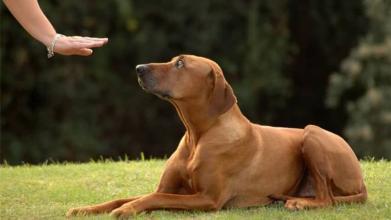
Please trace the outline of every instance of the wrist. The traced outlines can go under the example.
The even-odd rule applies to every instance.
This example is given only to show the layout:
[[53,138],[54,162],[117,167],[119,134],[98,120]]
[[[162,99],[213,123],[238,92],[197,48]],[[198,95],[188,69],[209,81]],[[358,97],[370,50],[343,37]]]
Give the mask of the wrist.
[[41,37],[40,42],[46,46],[44,47],[49,47],[51,44],[54,38],[56,37],[57,33],[55,32],[51,33],[45,35]]
[[65,35],[57,34],[53,37],[53,38],[50,43],[47,47],[47,57],[50,58],[54,56],[54,51],[56,44],[57,40],[60,38],[64,36]]

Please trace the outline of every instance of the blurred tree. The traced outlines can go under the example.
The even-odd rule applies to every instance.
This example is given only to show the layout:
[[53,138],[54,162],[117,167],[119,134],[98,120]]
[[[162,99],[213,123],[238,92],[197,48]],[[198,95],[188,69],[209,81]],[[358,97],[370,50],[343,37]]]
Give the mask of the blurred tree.
[[111,39],[108,45],[98,50],[90,58],[57,56],[51,60],[45,59],[45,49],[29,37],[1,4],[1,139],[2,157],[12,163],[28,162],[35,163],[49,159],[86,161],[90,158],[122,156],[126,154],[135,159],[142,151],[147,156],[163,156],[171,154],[184,130],[173,108],[167,103],[142,91],[138,86],[133,69],[136,64],[168,60],[173,56],[183,53],[194,54],[209,57],[219,63],[236,92],[242,109],[253,121],[273,125],[302,126],[308,123],[317,123],[334,130],[344,126],[343,121],[334,119],[323,103],[329,74],[337,70],[339,65],[366,29],[363,1],[317,1],[305,0],[299,4],[284,0],[266,0],[232,1],[228,4],[224,0],[208,1],[182,1],[178,0],[134,1],[53,0],[39,2],[58,32],[68,35],[84,33],[95,36],[107,36]]
[[330,84],[327,103],[332,108],[345,108],[348,113],[348,120],[344,132],[353,147],[360,156],[366,156],[391,159],[391,53],[391,2],[383,0],[365,0],[367,14],[370,19],[370,29],[367,35],[361,40],[359,44],[343,62],[339,73],[334,73],[330,79]]
[[285,104],[285,108],[278,112],[278,118],[275,123],[282,126],[289,125],[295,127],[303,127],[310,123],[319,125],[336,133],[340,133],[344,125],[346,115],[342,114],[337,114],[326,107],[324,102],[328,85],[328,80],[331,73],[338,70],[342,60],[347,57],[351,49],[356,46],[360,37],[367,31],[368,23],[364,8],[363,1],[346,1],[330,0],[326,1],[312,0],[304,0],[299,3],[292,1],[289,2],[289,26],[292,44],[288,63],[283,70],[287,72],[287,76],[292,85],[289,98]]

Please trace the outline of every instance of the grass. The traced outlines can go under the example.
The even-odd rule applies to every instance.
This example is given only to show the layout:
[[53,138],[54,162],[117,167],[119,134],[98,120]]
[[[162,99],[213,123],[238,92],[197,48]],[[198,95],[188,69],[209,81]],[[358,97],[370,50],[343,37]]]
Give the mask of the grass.
[[[164,160],[148,160],[146,161],[114,162],[94,162],[83,164],[59,164],[35,166],[0,166],[0,219],[65,219],[65,213],[69,208],[107,201],[113,199],[148,193],[155,189],[164,166]],[[149,214],[141,214],[136,219],[272,219],[391,219],[391,162],[383,161],[364,161],[362,163],[369,195],[369,200],[366,204],[343,205],[322,209],[291,212],[284,209],[282,204],[277,204],[265,207],[246,209],[234,209],[215,212],[156,211]],[[78,217],[74,219],[112,219],[107,215],[90,217]]]

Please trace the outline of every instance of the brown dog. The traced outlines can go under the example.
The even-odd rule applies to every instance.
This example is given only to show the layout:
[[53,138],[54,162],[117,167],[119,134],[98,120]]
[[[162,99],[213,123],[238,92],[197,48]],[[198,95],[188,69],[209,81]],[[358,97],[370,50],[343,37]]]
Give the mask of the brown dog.
[[173,58],[170,62],[139,65],[136,68],[140,85],[147,91],[167,100],[173,104],[186,128],[186,132],[180,142],[177,149],[169,159],[156,192],[146,195],[132,198],[116,200],[93,206],[71,209],[66,215],[108,213],[116,217],[125,217],[145,211],[160,209],[217,210],[228,207],[249,207],[269,204],[274,200],[284,200],[286,208],[293,210],[328,206],[340,202],[364,202],[367,197],[359,162],[349,145],[339,136],[314,125],[309,125],[302,129],[269,127],[251,123],[241,112],[238,106],[232,89],[225,80],[221,69],[216,63],[208,59],[191,55],[184,55]]

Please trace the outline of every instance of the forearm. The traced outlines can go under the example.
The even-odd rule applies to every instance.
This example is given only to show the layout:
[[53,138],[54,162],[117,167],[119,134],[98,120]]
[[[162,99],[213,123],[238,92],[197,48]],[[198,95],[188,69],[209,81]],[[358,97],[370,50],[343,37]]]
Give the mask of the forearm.
[[3,0],[3,1],[9,10],[18,21],[29,34],[42,43],[47,46],[48,46],[54,37],[56,33],[54,28],[44,14],[41,9],[37,1],[38,0]]

